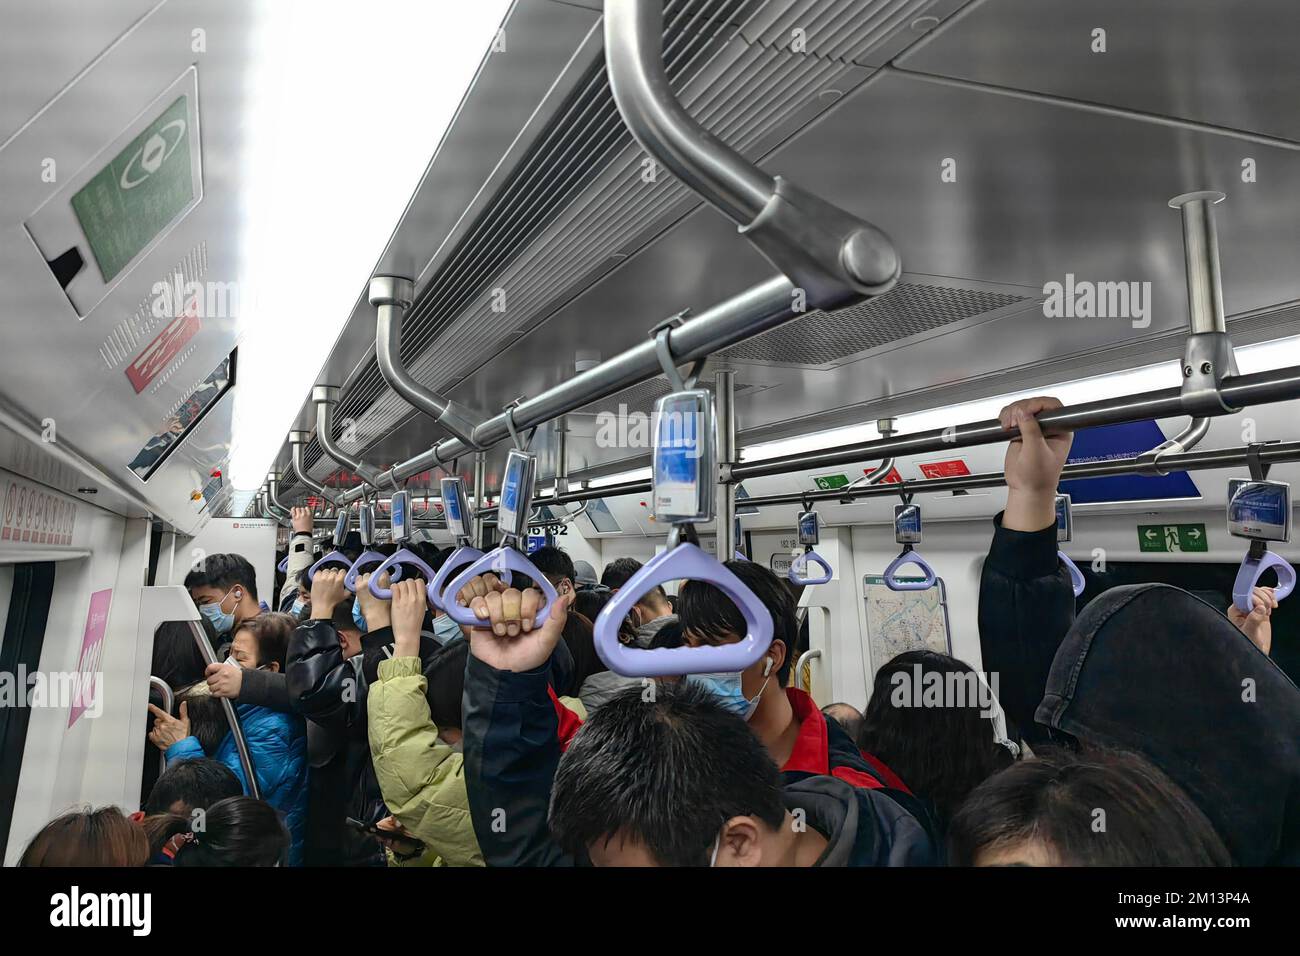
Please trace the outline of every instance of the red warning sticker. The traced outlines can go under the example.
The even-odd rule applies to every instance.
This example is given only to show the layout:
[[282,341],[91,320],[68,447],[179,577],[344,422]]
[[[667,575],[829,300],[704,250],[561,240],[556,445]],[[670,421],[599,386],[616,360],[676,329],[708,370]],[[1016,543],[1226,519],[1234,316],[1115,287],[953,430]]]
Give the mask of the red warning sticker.
[[971,471],[963,459],[959,459],[922,463],[918,463],[918,467],[926,479],[957,477],[970,475]]
[[137,394],[143,391],[176,357],[200,329],[201,322],[193,305],[184,314],[174,319],[126,369],[126,373]]
[[[888,473],[876,482],[886,484],[891,483],[902,483],[901,475],[895,466],[891,468]],[[873,469],[868,468],[863,470],[864,474],[870,474]]]

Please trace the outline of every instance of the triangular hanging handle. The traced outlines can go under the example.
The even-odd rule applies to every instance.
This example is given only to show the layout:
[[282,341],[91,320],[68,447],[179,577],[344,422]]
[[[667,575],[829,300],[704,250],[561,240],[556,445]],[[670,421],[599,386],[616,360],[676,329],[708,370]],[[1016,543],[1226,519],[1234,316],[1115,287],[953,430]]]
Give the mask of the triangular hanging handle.
[[[691,674],[743,671],[762,657],[770,645],[773,635],[773,617],[761,600],[733,573],[694,544],[681,543],[651,559],[622,586],[600,612],[595,623],[594,638],[597,653],[608,668],[618,674],[630,677],[653,677]],[[627,647],[617,639],[620,625],[638,599],[658,584],[681,579],[712,583],[736,604],[746,622],[747,633],[739,643],[645,650]]]
[[[833,570],[827,561],[814,550],[810,550],[794,558],[787,576],[792,583],[803,586],[828,583],[832,580]],[[809,563],[820,565],[824,573],[818,576],[809,576],[807,572]]]
[[1077,598],[1082,594],[1086,587],[1086,580],[1083,574],[1076,564],[1067,556],[1062,552],[1058,552],[1058,557],[1067,570],[1070,576],[1073,594]]
[[309,582],[313,581],[316,573],[319,569],[325,565],[333,563],[346,565],[349,570],[350,570],[354,562],[339,550],[332,550],[314,563],[307,571],[307,578]]
[[501,546],[483,555],[454,578],[443,593],[443,597],[450,595],[450,600],[444,602],[443,608],[450,617],[459,624],[474,627],[484,627],[484,622],[477,617],[473,609],[456,602],[456,596],[475,576],[491,571],[508,581],[508,572],[515,571],[529,576],[545,596],[545,602],[538,611],[534,621],[534,627],[540,627],[547,619],[552,603],[559,597],[556,591],[542,572],[522,553],[513,547]]
[[483,551],[471,546],[462,546],[453,551],[444,562],[428,585],[427,593],[430,604],[441,611],[446,609],[441,599],[446,586],[453,572],[467,563],[476,561],[483,556]]
[[[406,548],[402,548],[384,560],[371,574],[367,585],[371,595],[378,599],[388,601],[392,598],[391,588],[380,587],[378,583],[384,572],[389,571],[398,565],[403,564],[412,566],[421,572],[420,576],[426,581],[431,581],[436,574],[431,567],[416,553]],[[398,579],[390,577],[390,583]]]
[[[909,548],[898,555],[886,568],[883,575],[884,582],[891,591],[918,591],[930,589],[936,584],[937,579],[933,570],[921,555]],[[898,569],[910,563],[921,570],[923,578],[917,581],[903,581],[896,576]]]
[[[388,556],[380,552],[372,550],[366,550],[356,560],[344,578],[344,585],[349,592],[356,593],[356,580],[368,565],[382,565]],[[402,572],[400,566],[390,569],[390,582],[400,581]]]
[[1233,601],[1238,610],[1247,615],[1252,611],[1252,591],[1258,581],[1267,570],[1272,569],[1276,571],[1278,582],[1274,595],[1280,601],[1291,594],[1296,584],[1296,572],[1294,567],[1282,557],[1274,552],[1265,550],[1258,559],[1248,554],[1241,564],[1233,586]]

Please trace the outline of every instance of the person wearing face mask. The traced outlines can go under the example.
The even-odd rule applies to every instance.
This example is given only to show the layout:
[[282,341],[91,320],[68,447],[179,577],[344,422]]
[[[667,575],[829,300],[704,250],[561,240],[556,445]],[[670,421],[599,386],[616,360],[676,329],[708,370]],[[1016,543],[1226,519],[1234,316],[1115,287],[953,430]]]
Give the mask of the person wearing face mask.
[[378,663],[378,679],[368,690],[367,709],[369,742],[375,771],[385,802],[396,824],[427,846],[426,863],[437,866],[484,866],[484,861],[471,825],[461,749],[461,710],[468,645],[463,639],[444,646],[426,669],[419,656],[421,628],[427,602],[421,580],[399,582],[392,587],[391,618],[394,637],[393,657]]
[[857,787],[829,775],[785,781],[758,737],[709,690],[697,684],[649,685],[625,690],[599,710],[563,751],[556,737],[558,721],[547,695],[552,663],[572,598],[561,595],[540,628],[531,625],[541,599],[536,591],[475,595],[470,604],[483,625],[469,630],[470,656],[465,673],[464,720],[465,779],[476,836],[489,865],[562,866],[589,863],[599,866],[898,866],[934,864],[935,846],[922,824],[881,791]]
[[306,507],[291,507],[291,536],[289,541],[285,579],[279,594],[280,607],[284,610],[292,595],[303,596],[304,591],[309,592],[309,584],[304,588],[305,580],[304,573],[314,563],[313,550],[313,535],[314,519],[311,509]]
[[207,555],[186,576],[184,584],[200,613],[213,627],[220,639],[231,638],[240,625],[263,613],[258,600],[255,571],[246,558],[237,553]]
[[[301,865],[308,798],[307,740],[303,718],[293,713],[279,711],[241,701],[236,708],[263,800],[282,813],[291,836],[290,865]],[[235,632],[231,648],[231,661],[213,666],[241,670],[244,678],[256,671],[278,673],[284,670],[288,646],[295,622],[285,614],[268,613],[242,624]],[[182,701],[179,718],[150,705],[156,721],[149,739],[166,754],[167,762],[209,756],[227,765],[239,778],[247,793],[247,784],[233,734],[227,731],[210,753],[206,753],[198,737],[192,734],[186,703]],[[214,678],[209,674],[209,687]]]
[[[930,816],[922,803],[907,790],[895,786],[896,778],[865,760],[855,741],[833,720],[828,721],[807,692],[787,686],[798,633],[793,598],[784,583],[769,569],[753,562],[733,560],[724,564],[765,604],[773,619],[773,639],[764,656],[740,673],[689,675],[685,681],[708,690],[726,710],[744,719],[782,771],[783,779],[790,784],[812,776],[829,775],[857,787],[882,791],[908,813],[931,826]],[[679,593],[678,611],[685,641],[691,646],[728,644],[740,641],[748,629],[737,606],[712,584],[688,580]]]

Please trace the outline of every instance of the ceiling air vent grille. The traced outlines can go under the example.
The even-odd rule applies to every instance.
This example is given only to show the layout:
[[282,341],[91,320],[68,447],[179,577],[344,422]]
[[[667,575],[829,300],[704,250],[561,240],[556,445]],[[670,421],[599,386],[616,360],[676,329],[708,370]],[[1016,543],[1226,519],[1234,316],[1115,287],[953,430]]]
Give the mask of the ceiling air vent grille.
[[721,353],[723,359],[785,365],[827,365],[853,355],[973,317],[1027,301],[1029,297],[976,290],[903,282],[885,294],[834,312],[817,311],[733,346]]

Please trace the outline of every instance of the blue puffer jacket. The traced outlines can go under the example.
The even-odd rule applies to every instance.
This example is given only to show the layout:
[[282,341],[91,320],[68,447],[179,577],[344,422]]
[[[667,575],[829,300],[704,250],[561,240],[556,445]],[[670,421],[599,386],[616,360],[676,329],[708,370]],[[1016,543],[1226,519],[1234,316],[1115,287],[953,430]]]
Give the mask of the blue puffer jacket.
[[[301,865],[309,790],[306,733],[303,718],[295,714],[279,712],[260,706],[239,704],[237,711],[253,763],[262,799],[282,813],[291,836],[291,845],[288,862],[292,866]],[[230,767],[248,791],[233,734],[227,732],[212,757]],[[167,762],[205,756],[197,737],[190,736],[169,747],[166,752]]]

